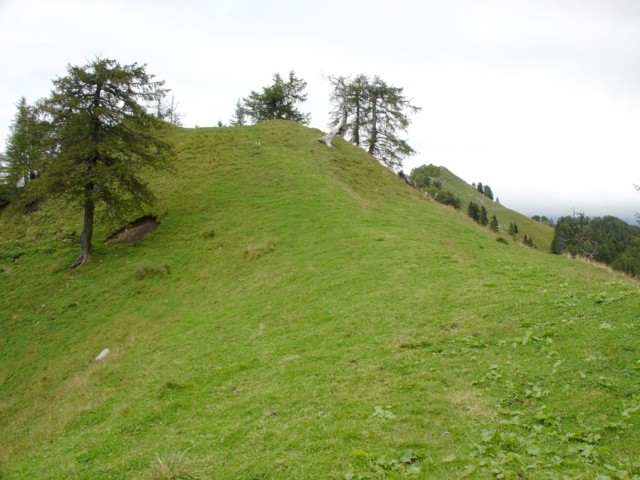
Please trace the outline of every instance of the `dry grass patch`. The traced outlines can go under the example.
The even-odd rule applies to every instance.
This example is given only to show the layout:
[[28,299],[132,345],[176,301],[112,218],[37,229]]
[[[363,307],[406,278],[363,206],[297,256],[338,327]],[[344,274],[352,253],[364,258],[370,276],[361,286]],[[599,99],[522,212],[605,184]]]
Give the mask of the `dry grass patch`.
[[256,260],[265,256],[271,253],[275,250],[275,242],[269,239],[259,243],[249,245],[245,248],[244,253],[244,258],[251,261]]
[[463,390],[453,391],[449,391],[449,399],[457,409],[461,410],[464,413],[473,417],[478,417],[489,418],[493,416],[493,410],[487,406],[485,400],[478,395],[478,393],[468,389]]

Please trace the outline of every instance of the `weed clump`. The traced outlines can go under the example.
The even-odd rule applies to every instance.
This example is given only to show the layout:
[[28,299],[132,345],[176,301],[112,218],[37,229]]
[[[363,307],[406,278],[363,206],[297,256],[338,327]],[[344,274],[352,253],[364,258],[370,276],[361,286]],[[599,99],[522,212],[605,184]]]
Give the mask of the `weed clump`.
[[135,271],[134,275],[134,279],[138,281],[158,276],[167,275],[171,273],[170,269],[168,265],[164,265],[160,267],[154,267],[146,266],[140,267]]
[[275,250],[275,243],[270,240],[257,244],[251,245],[246,248],[244,252],[244,257],[248,260],[256,260],[266,255],[267,255]]
[[151,480],[197,480],[203,477],[199,474],[186,458],[184,453],[178,454],[171,454],[167,456],[156,455],[156,459],[149,472],[148,479]]
[[175,381],[169,380],[161,387],[157,398],[163,398],[172,394],[172,393],[176,393],[188,388],[188,385],[182,384]]
[[215,233],[214,229],[207,229],[201,233],[202,238],[206,239],[210,239],[215,237]]

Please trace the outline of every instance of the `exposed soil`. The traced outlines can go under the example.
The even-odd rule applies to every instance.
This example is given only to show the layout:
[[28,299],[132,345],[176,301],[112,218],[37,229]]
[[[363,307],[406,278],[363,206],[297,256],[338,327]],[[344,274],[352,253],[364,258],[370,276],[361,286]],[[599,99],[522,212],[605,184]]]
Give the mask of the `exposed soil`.
[[159,224],[158,219],[154,216],[149,215],[138,218],[127,226],[113,233],[106,241],[106,243],[134,243],[142,240],[145,236],[154,231],[155,231]]

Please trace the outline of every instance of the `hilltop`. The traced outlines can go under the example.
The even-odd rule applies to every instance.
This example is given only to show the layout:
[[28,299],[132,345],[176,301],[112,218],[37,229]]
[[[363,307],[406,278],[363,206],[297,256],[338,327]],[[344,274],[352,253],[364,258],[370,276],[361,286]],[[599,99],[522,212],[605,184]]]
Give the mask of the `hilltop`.
[[[175,170],[149,179],[159,199],[153,210],[137,213],[157,219],[157,229],[136,244],[97,243],[91,263],[77,270],[66,269],[76,255],[82,212],[51,201],[30,215],[14,219],[0,213],[0,442],[0,478],[244,478],[563,478],[636,478],[640,473],[637,454],[640,443],[640,334],[638,283],[606,269],[526,247],[479,227],[464,214],[430,200],[358,148],[336,138],[333,150],[318,142],[319,131],[277,120],[248,127],[172,130],[168,135],[176,147]],[[94,238],[104,241],[122,226],[98,224]],[[492,204],[502,224],[509,213]],[[100,362],[94,358],[107,347],[111,352]]]

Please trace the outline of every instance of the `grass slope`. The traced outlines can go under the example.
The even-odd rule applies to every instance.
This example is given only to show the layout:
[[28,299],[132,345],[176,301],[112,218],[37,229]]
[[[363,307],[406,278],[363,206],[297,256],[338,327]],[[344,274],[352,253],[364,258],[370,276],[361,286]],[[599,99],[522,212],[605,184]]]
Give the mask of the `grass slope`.
[[489,220],[494,214],[499,222],[499,233],[509,239],[509,224],[514,223],[518,224],[519,234],[514,240],[521,242],[525,235],[531,237],[536,247],[546,252],[550,251],[554,233],[553,228],[545,224],[538,222],[504,206],[496,201],[491,200],[444,167],[438,167],[439,175],[434,178],[441,182],[443,190],[452,192],[462,200],[461,212],[466,214],[468,205],[472,201],[479,205],[484,206],[487,210]]
[[[141,243],[130,245],[97,244],[92,263],[76,271],[64,268],[75,258],[81,213],[52,204],[23,219],[0,218],[0,433],[0,478],[143,478],[287,479],[296,478],[637,478],[640,473],[640,331],[638,283],[605,269],[496,240],[496,236],[451,209],[424,198],[359,149],[338,140],[335,150],[316,142],[319,132],[286,122],[271,122],[251,127],[180,130],[171,133],[177,149],[176,172],[152,179],[160,200],[154,211],[161,223],[159,229]],[[115,226],[100,226],[96,238],[104,240]],[[112,351],[102,362],[93,359],[105,347]]]

